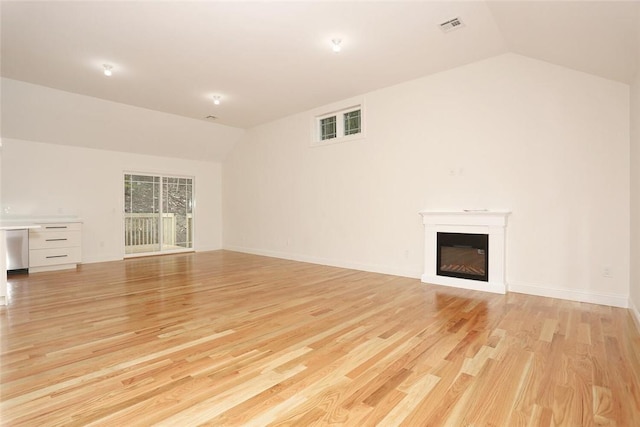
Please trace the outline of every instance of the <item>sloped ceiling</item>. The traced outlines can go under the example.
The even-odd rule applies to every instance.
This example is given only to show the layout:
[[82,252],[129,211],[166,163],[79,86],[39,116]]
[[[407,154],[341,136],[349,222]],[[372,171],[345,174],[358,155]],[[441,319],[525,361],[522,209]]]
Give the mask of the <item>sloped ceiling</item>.
[[549,2],[542,1],[528,2],[514,2],[505,1],[487,3],[510,52],[517,53],[589,73],[609,79],[630,84],[637,69],[639,60],[640,2],[634,1],[612,2],[569,1]]
[[[211,115],[218,117],[213,123],[246,128],[356,95],[508,52],[525,55],[628,84],[638,68],[640,1],[465,1],[353,2],[302,1],[298,2],[89,2],[46,1],[42,2],[1,2],[1,75],[7,78],[199,120]],[[465,27],[446,34],[437,25],[453,17],[461,18]],[[329,43],[334,37],[342,39],[343,52],[334,54]],[[114,75],[106,78],[101,72],[103,63],[113,64]],[[222,95],[222,104],[213,106],[212,95]]]

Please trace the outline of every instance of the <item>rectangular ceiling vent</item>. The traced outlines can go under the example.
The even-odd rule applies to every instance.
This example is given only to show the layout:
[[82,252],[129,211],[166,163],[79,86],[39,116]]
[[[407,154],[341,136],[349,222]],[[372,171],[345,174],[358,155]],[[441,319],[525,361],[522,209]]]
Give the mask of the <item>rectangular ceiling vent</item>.
[[445,33],[447,33],[460,28],[464,27],[465,25],[458,16],[449,20],[440,24],[439,26],[441,30]]

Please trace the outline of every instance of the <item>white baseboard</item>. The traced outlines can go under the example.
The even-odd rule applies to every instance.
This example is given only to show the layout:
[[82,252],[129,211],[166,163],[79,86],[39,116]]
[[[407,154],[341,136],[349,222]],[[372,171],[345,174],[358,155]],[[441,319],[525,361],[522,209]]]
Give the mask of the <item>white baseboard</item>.
[[119,256],[109,255],[111,256],[97,257],[91,257],[83,258],[81,263],[79,264],[86,264],[97,263],[106,262],[119,261],[123,260],[123,256]]
[[[229,245],[224,245],[222,249],[265,256],[337,267],[412,278],[422,279],[422,269],[401,269],[393,266],[366,264],[297,254]],[[513,292],[568,300],[624,308],[630,307],[630,302],[627,295],[591,292],[576,290],[547,287],[532,285],[508,283],[507,292]],[[640,329],[640,313],[637,308],[633,307],[632,311]]]
[[195,252],[202,252],[219,250],[224,249],[219,245],[199,245],[194,248]]
[[376,273],[392,275],[417,279],[421,277],[422,271],[415,269],[408,269],[398,268],[393,266],[368,264],[317,257],[276,251],[266,250],[229,245],[225,245],[223,249],[233,251],[296,261],[330,266],[342,268],[351,269]]
[[[87,264],[104,262],[121,261],[127,257],[123,252],[118,254],[112,254],[96,256],[83,256],[82,264]],[[194,252],[201,252],[219,250],[223,249],[219,246],[204,246],[202,247],[198,247]]]
[[513,292],[539,296],[549,297],[574,301],[611,306],[623,308],[627,308],[629,303],[628,296],[626,295],[599,293],[565,289],[554,288],[531,285],[515,284],[509,283],[508,291]]
[[630,297],[629,299],[629,309],[635,322],[638,331],[640,332],[640,313],[639,309],[635,305],[632,299]]

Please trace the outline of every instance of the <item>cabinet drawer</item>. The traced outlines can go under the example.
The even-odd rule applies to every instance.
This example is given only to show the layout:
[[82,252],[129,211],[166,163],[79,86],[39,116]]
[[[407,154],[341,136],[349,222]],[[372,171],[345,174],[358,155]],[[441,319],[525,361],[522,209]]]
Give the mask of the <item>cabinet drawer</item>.
[[29,249],[37,249],[58,248],[80,246],[81,244],[81,235],[80,231],[67,231],[63,232],[57,231],[40,231],[37,233],[31,233],[29,237]]
[[33,233],[55,231],[81,231],[81,223],[45,223],[43,224],[38,224],[42,227],[38,229],[31,229],[29,234]]
[[80,247],[68,247],[70,248],[48,249],[30,249],[29,254],[29,266],[32,267],[46,266],[64,264],[76,264],[81,262],[81,252]]

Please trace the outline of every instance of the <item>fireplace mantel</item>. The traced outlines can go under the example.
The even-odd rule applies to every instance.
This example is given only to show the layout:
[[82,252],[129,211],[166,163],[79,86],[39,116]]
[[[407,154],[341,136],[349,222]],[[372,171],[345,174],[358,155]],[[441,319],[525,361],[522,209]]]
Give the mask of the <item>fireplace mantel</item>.
[[[425,232],[424,273],[421,277],[421,282],[505,294],[508,287],[505,278],[505,232],[509,211],[476,210],[444,211],[424,210],[418,213],[422,216]],[[487,234],[489,238],[488,265],[488,282],[437,275],[436,255],[437,245],[437,232],[456,233]]]

